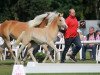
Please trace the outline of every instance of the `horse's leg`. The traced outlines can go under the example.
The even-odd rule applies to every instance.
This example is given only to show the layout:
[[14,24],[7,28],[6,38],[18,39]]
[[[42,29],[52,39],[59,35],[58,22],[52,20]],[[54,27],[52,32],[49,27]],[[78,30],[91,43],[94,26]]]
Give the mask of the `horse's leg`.
[[50,61],[54,63],[54,60],[53,60],[47,47],[47,45],[42,45],[42,46],[46,52],[46,56],[44,60],[43,61],[44,64],[49,56]]
[[2,50],[2,57],[4,61],[5,59],[5,54],[4,53],[5,47],[7,47],[5,42],[4,41],[3,45],[0,46],[0,50]]
[[11,48],[11,45],[9,40],[4,39],[6,45],[8,49],[11,54],[11,55],[15,61],[16,58]]
[[28,51],[31,47],[32,44],[30,42],[27,46],[27,48],[25,52],[24,57],[22,61],[24,63],[27,59],[29,55]]
[[58,57],[59,57],[58,51],[53,41],[46,43],[53,48],[57,55],[57,62],[59,62],[60,61]]
[[32,41],[31,46],[32,47],[28,50],[28,54],[29,53],[31,57],[34,62],[37,62],[32,52],[33,52],[33,51],[38,45],[38,44],[34,42],[34,44]]
[[47,45],[42,45],[42,46],[46,53],[46,56],[44,60],[43,59],[43,63],[45,63],[48,57],[47,51],[48,51]]
[[0,48],[0,60],[2,60],[2,51],[3,51],[1,47]]
[[37,62],[33,54],[32,53],[34,48],[32,47],[28,50],[28,54],[29,53],[31,57],[34,62]]
[[37,62],[33,54],[32,54],[34,47],[36,47],[38,45],[34,46],[35,44],[33,42],[34,45],[31,44],[33,43],[29,43],[28,47],[27,48],[27,53],[24,59],[22,60],[25,61],[27,60],[27,56],[30,55],[33,61],[36,62]]
[[23,45],[23,43],[19,49],[18,48],[17,56],[15,62],[17,64],[19,64],[19,61],[18,60],[22,51],[26,45]]
[[49,56],[50,61],[53,63],[54,63],[54,61],[51,56],[50,53],[50,51],[46,51],[46,56],[44,60],[43,61],[44,64]]
[[28,51],[23,59],[22,58],[21,64],[24,64],[26,61],[29,55]]

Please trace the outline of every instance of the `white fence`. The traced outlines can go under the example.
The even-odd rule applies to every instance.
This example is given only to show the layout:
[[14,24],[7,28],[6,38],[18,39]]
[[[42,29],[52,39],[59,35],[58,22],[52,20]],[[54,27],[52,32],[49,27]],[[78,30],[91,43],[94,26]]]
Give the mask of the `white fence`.
[[68,64],[64,63],[66,64],[56,63],[40,63],[28,62],[27,66],[24,67],[23,65],[14,65],[12,73],[12,75],[26,75],[28,73],[100,73],[100,64],[74,64],[76,63],[72,64]]

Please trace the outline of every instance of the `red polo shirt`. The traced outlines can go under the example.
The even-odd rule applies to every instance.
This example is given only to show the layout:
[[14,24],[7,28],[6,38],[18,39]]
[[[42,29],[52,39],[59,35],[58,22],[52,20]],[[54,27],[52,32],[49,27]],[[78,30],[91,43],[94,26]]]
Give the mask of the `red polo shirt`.
[[68,16],[66,19],[66,23],[68,26],[68,27],[65,33],[65,38],[76,37],[78,34],[77,30],[78,26],[78,22],[76,18],[77,17]]

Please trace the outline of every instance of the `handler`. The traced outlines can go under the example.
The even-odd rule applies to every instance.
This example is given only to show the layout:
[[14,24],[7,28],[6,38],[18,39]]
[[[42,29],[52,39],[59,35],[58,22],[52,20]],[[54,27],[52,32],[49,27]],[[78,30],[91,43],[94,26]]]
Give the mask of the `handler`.
[[68,27],[65,32],[65,36],[64,34],[65,38],[65,46],[64,50],[62,54],[61,61],[61,63],[64,63],[65,62],[65,58],[67,51],[68,53],[69,47],[70,47],[72,43],[76,45],[75,46],[72,51],[73,51],[72,55],[70,55],[70,57],[74,62],[78,62],[77,61],[75,58],[76,54],[78,53],[81,48],[81,41],[79,35],[77,31],[78,27],[78,22],[76,17],[75,16],[75,10],[74,9],[70,9],[69,11],[69,15],[66,19],[66,23],[68,26]]

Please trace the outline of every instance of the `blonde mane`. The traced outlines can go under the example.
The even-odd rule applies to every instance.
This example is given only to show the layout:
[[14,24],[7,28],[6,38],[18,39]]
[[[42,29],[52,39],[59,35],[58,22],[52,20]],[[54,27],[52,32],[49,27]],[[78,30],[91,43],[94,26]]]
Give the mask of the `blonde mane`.
[[[39,25],[43,20],[48,15],[48,17],[46,19],[48,19],[48,24],[51,23],[55,16],[57,16],[57,12],[47,12],[41,15],[36,16],[33,20],[28,21],[28,25],[29,25],[29,27],[33,27]],[[49,15],[48,14],[49,14]]]
[[49,26],[54,19],[54,18],[58,16],[58,13],[56,12],[48,12],[51,14],[47,17],[48,21],[47,28]]
[[36,16],[33,20],[28,21],[28,23],[29,27],[33,27],[39,25],[42,21],[48,14],[49,13],[47,13],[40,15]]

